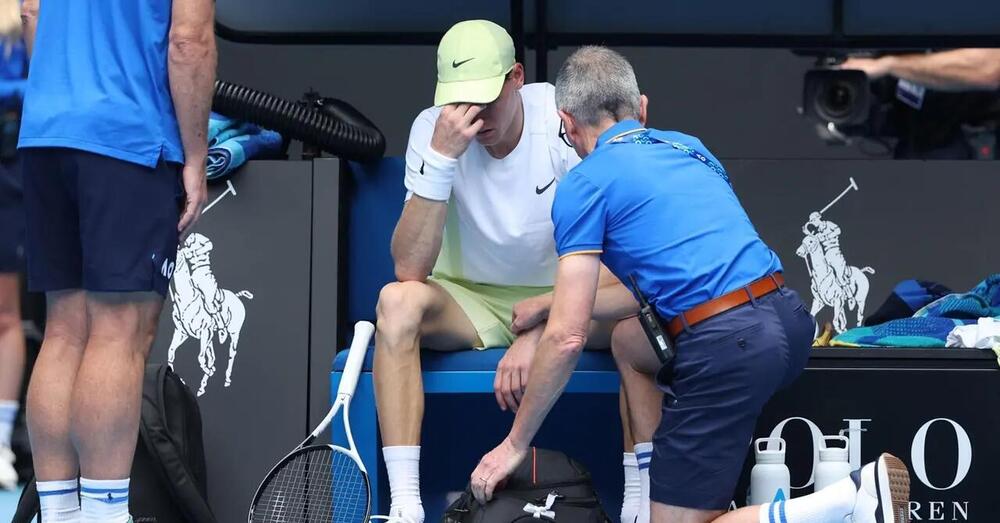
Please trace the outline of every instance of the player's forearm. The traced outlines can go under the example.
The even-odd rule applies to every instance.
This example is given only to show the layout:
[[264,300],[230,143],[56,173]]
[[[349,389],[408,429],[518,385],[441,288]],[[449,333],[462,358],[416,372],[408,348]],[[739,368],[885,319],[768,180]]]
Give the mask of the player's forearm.
[[33,51],[34,42],[37,25],[39,5],[39,0],[24,0],[21,7],[21,15],[23,30],[23,37],[29,58]]
[[444,225],[447,214],[447,202],[429,200],[414,194],[405,206],[402,215],[393,235],[391,243],[391,252],[394,261],[396,277],[400,281],[424,281],[431,271],[440,251]]
[[185,162],[189,164],[204,163],[207,153],[207,132],[214,87],[217,59],[215,38],[210,23],[196,29],[175,28],[171,30],[168,57],[168,66],[170,86],[185,156]]
[[523,449],[528,447],[540,428],[543,421],[564,390],[586,342],[585,337],[579,335],[559,334],[557,326],[552,332],[550,324],[543,336],[532,364],[527,387],[508,438],[516,448]]
[[889,74],[933,89],[945,91],[992,90],[1000,88],[1000,49],[958,49],[938,53],[888,56],[881,58],[887,61]]

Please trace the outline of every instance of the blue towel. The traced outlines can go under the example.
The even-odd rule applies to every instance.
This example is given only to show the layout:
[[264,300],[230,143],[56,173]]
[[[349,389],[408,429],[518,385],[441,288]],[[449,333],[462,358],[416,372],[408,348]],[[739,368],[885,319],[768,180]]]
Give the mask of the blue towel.
[[263,129],[256,125],[228,118],[213,112],[210,116],[208,138],[207,179],[212,180],[227,176],[251,159],[273,157],[281,153],[283,140],[280,134],[274,131]]
[[951,289],[937,283],[922,280],[908,279],[897,284],[890,295],[874,313],[867,314],[864,320],[864,326],[869,327],[882,324],[892,320],[912,317],[916,312],[925,306],[943,297],[953,293]]
[[992,317],[1000,319],[1000,274],[993,274],[981,282],[969,292],[965,293],[950,294],[932,302],[919,310],[912,317],[894,320],[876,326],[851,329],[835,337],[831,342],[831,346],[866,347],[945,347],[948,334],[957,326],[975,324],[982,317]]

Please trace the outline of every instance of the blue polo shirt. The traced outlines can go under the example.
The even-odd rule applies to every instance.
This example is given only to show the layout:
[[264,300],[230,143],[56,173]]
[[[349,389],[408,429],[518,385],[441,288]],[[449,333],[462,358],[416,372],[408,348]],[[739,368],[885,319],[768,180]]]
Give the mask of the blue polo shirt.
[[167,56],[172,0],[43,0],[41,4],[23,109],[19,147],[62,147],[83,150],[151,167],[155,166],[161,157],[167,161],[183,163],[183,151],[168,82]]
[[642,128],[636,120],[626,120],[618,123],[600,136],[596,149],[565,176],[558,185],[552,210],[557,250],[560,257],[581,253],[599,253],[603,263],[624,283],[634,274],[641,291],[663,318],[669,319],[699,304],[734,290],[782,268],[778,257],[760,238],[737,198],[720,163],[698,139],[681,133]]

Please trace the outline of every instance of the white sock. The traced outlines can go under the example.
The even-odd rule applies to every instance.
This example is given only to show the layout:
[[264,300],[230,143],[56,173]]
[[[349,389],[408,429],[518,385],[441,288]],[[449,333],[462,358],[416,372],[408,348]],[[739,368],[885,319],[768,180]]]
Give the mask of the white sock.
[[620,517],[621,523],[634,523],[638,514],[641,496],[642,495],[640,481],[641,483],[637,459],[635,453],[627,453],[623,453],[624,483],[623,502]]
[[857,494],[857,488],[853,480],[849,477],[808,496],[760,505],[759,518],[759,523],[826,523],[832,521],[841,522],[846,517],[852,514]]
[[644,442],[642,443],[637,443],[634,447],[639,475],[640,484],[639,510],[638,511],[637,523],[649,523],[650,519],[650,482],[649,469],[652,456],[653,447],[652,442]]
[[10,446],[13,427],[19,408],[19,402],[8,400],[0,400],[0,446],[9,448]]
[[81,504],[83,523],[127,523],[130,517],[128,504],[129,498],[129,478],[117,480],[94,480],[81,478],[80,482]]
[[388,474],[391,496],[390,516],[401,517],[413,523],[424,523],[424,511],[421,503],[419,473],[420,446],[393,446],[391,447],[383,447],[383,454]]
[[41,509],[42,521],[56,523],[81,523],[81,512],[78,487],[78,483],[76,479],[61,481],[40,481],[36,483]]

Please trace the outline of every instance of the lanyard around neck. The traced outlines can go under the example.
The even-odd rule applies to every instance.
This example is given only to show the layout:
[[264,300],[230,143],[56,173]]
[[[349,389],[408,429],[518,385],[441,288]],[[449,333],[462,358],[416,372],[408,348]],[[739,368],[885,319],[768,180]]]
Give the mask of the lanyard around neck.
[[605,142],[605,144],[617,143],[621,141],[625,137],[629,135],[644,132],[648,129],[640,127],[640,128],[634,129],[622,132],[612,137]]
[[[723,167],[690,146],[677,142],[655,139],[657,141],[669,145],[673,148],[689,155],[690,157],[699,161],[724,179],[727,183],[731,184],[728,174]],[[642,127],[635,129],[625,131],[612,137],[605,142],[605,145],[610,144],[622,143],[623,139],[628,136],[648,132],[647,128]]]

